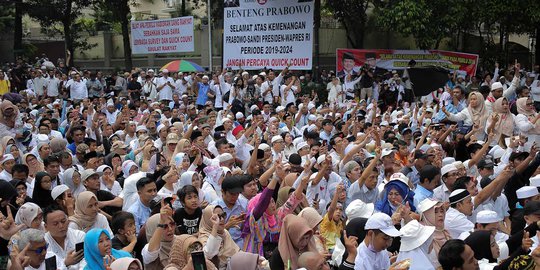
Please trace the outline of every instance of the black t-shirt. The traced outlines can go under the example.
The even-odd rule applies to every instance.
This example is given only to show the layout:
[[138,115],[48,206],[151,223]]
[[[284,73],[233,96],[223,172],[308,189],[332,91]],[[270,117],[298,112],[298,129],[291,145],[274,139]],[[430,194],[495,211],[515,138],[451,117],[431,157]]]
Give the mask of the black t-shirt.
[[[111,193],[107,191],[103,190],[100,190],[96,192],[96,196],[99,201],[108,201],[113,200],[117,197]],[[107,206],[102,209],[102,210],[108,214],[112,216],[117,212],[122,210],[121,207]]]
[[117,250],[121,250],[127,246],[126,244],[125,246],[125,244],[121,242],[119,238],[115,236],[115,237],[111,239],[112,244],[112,248],[116,249]]
[[202,210],[199,206],[192,215],[187,213],[184,208],[180,208],[176,210],[173,217],[177,227],[176,230],[176,234],[194,234],[198,232],[199,225],[202,215]]

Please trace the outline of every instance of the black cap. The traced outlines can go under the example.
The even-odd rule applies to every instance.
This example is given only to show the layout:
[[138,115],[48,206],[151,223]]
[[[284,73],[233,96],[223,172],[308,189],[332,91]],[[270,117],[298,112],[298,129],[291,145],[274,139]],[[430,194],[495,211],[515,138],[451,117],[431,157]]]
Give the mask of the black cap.
[[524,207],[524,215],[539,214],[540,216],[540,202],[538,201],[530,201],[526,203]]
[[202,132],[199,130],[193,130],[191,134],[190,138],[192,142],[199,137],[202,136]]
[[[257,150],[257,159],[263,159],[264,157],[264,150],[258,149]],[[250,150],[250,155],[254,153],[252,152],[255,150]]]
[[98,157],[97,152],[95,151],[91,151],[89,152],[84,155],[84,159],[86,160],[90,160],[89,159]]
[[479,169],[488,168],[493,168],[494,166],[494,164],[492,160],[488,159],[483,159],[478,162],[477,166]]
[[218,126],[213,130],[216,132],[220,131],[224,131],[224,126],[222,125]]
[[218,132],[215,132],[213,137],[214,137],[215,140],[219,140],[219,139],[227,137],[226,136],[226,134],[225,133],[221,131],[216,131]]
[[240,179],[239,178],[234,176],[230,176],[225,178],[222,183],[222,191],[226,191],[232,193],[241,193],[243,190],[243,186],[244,182]]
[[293,165],[301,165],[301,156],[299,154],[295,153],[294,153],[289,156],[289,163]]

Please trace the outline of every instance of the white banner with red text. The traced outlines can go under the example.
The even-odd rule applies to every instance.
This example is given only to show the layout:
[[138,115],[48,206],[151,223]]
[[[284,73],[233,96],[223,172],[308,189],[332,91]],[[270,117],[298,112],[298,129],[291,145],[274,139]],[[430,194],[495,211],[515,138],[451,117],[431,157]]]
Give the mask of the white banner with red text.
[[146,21],[131,21],[131,45],[133,54],[154,54],[169,53],[192,52],[194,51],[194,42],[193,19],[192,15],[187,17],[184,17]]
[[223,52],[223,66],[234,69],[240,67],[246,70],[254,70],[266,68],[282,69],[290,63],[290,69],[307,70],[312,69],[313,29],[313,15],[314,7],[313,0],[224,0],[224,29]]

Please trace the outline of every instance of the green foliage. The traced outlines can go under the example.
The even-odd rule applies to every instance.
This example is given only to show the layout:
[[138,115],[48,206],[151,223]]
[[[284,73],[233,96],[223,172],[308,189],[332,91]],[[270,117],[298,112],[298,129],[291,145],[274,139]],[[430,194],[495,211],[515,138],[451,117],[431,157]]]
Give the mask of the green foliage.
[[10,30],[14,27],[14,20],[15,10],[13,7],[7,6],[5,7],[0,9],[0,33],[6,32]]
[[366,12],[372,3],[370,0],[327,0],[325,6],[321,9],[325,12],[320,15],[332,12],[335,18],[339,20],[344,26],[347,31],[347,38],[354,48],[363,48],[364,37],[365,33],[365,26],[368,18]]
[[430,49],[438,47],[442,39],[446,37],[452,37],[462,26],[465,20],[471,19],[466,15],[471,11],[467,11],[464,5],[464,1],[458,0],[402,0],[400,1],[389,1],[380,5],[376,8],[377,20],[379,26],[387,30],[390,30],[406,36],[410,35],[414,37],[417,46],[422,49]]

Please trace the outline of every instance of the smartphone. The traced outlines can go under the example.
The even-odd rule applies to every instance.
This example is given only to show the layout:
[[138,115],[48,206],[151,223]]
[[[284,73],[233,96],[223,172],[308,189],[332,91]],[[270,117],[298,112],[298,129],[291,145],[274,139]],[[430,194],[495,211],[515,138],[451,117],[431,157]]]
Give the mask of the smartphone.
[[192,261],[194,269],[195,270],[207,270],[205,257],[203,251],[197,251],[199,252],[195,252],[191,253]]
[[45,259],[45,269],[48,270],[57,270],[56,256],[52,256],[52,257]]
[[171,209],[173,208],[172,203],[174,199],[173,197],[168,197],[163,199],[165,203],[169,205],[171,208]]
[[314,201],[318,201],[319,197],[319,193],[318,192],[315,196]]
[[79,242],[81,243],[77,243],[75,246],[75,251],[78,252],[81,250],[84,250],[84,242]]

